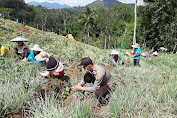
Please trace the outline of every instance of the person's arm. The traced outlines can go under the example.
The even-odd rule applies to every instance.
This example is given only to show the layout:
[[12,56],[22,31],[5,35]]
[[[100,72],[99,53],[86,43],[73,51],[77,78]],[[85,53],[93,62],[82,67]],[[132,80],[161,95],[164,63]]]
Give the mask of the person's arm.
[[29,61],[33,59],[35,59],[34,56],[34,52],[32,51],[27,58],[28,60]]
[[45,72],[40,72],[40,75],[44,77],[49,76],[50,75],[50,71],[43,71]]
[[78,84],[78,86],[84,86],[86,84],[84,80],[81,80]]
[[13,50],[15,50],[15,54],[19,55],[17,47]]
[[115,65],[116,65],[115,59],[114,55],[112,59],[112,60]]
[[26,48],[24,48],[24,57],[26,57],[27,59],[28,55],[28,49]]
[[97,73],[95,77],[96,79],[94,83],[93,87],[83,87],[84,91],[93,92],[94,92],[98,89],[100,88],[101,83],[103,80],[103,78],[105,74],[105,70],[103,69],[102,69],[98,72]]

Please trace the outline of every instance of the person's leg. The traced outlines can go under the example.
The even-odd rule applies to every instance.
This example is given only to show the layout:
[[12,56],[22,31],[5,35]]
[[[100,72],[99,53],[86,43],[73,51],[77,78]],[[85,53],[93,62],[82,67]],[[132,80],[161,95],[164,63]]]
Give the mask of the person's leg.
[[139,65],[140,59],[137,59],[137,67],[139,67]]
[[110,89],[108,85],[105,85],[101,87],[97,90],[96,91],[95,93],[97,98],[100,99],[98,98],[104,97],[109,93]]
[[134,59],[134,66],[136,66],[136,59]]
[[53,75],[55,77],[60,77],[64,75],[64,70],[58,73],[54,72],[51,73],[51,75]]
[[[98,100],[99,100],[99,105],[101,105],[101,104],[107,104],[109,99],[109,96],[107,96],[109,93],[110,92],[109,86],[108,85],[104,85],[104,86],[100,87],[100,89],[97,90],[97,89],[95,93]],[[106,97],[107,96],[107,97]]]

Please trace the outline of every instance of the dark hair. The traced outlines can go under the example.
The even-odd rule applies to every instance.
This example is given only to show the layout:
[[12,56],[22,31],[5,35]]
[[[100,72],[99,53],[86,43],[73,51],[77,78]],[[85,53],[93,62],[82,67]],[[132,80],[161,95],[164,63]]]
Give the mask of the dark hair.
[[92,74],[88,72],[86,74],[85,72],[84,78],[84,82],[87,83],[94,83],[95,79],[96,79],[93,74]]

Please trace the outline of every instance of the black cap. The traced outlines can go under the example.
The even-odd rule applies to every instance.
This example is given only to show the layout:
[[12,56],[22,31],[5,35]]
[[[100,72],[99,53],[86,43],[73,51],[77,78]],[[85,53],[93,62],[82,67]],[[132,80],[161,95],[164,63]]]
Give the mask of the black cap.
[[93,65],[93,64],[92,60],[88,57],[84,57],[86,58],[83,58],[81,62],[78,66],[79,67],[91,65]]

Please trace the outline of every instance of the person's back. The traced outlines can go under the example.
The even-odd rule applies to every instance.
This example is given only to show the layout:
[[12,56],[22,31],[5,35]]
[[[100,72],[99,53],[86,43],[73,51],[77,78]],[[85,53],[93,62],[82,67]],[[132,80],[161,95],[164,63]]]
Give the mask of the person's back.
[[96,81],[100,81],[97,83],[100,83],[100,86],[107,85],[108,85],[110,89],[114,89],[114,85],[115,85],[112,75],[109,73],[111,72],[109,72],[103,67],[99,65],[95,64],[94,63],[94,68],[93,73],[95,74],[96,80]]
[[133,56],[134,55],[135,55],[134,58],[135,59],[140,59],[141,52],[140,48],[135,48]]
[[1,46],[0,44],[0,51],[2,56],[9,55],[10,53],[8,49],[9,48],[4,47],[6,46]]

